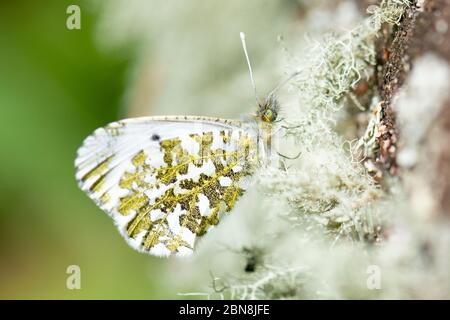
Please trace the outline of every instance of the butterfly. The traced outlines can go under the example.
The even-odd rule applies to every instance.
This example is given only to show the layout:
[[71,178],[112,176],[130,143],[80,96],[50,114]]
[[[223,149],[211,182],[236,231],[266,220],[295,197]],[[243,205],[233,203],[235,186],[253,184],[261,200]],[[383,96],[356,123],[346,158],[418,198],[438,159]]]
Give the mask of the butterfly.
[[98,206],[111,216],[120,232],[130,246],[139,251],[158,256],[189,255],[193,252],[196,240],[218,224],[222,217],[230,212],[248,187],[255,170],[268,162],[272,156],[272,143],[273,127],[278,118],[279,104],[273,90],[261,104],[257,96],[244,36],[241,32],[241,39],[258,105],[257,112],[250,121],[231,120],[216,118],[185,116],[144,117],[127,119],[111,123],[97,130],[85,139],[77,154],[75,165],[78,185]]

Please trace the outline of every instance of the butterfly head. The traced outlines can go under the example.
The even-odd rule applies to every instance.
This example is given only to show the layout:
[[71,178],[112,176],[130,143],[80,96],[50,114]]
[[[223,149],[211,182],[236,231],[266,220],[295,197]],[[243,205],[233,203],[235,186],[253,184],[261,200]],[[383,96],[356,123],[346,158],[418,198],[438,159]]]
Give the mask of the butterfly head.
[[270,94],[264,101],[263,103],[259,103],[259,109],[258,107],[257,117],[262,121],[266,123],[272,123],[277,119],[280,107],[278,101],[274,95]]
[[276,98],[275,93],[279,88],[281,86],[277,86],[267,97],[263,102],[260,102],[257,92],[253,76],[252,68],[247,50],[245,39],[245,34],[241,32],[240,34],[242,45],[246,59],[248,67],[250,78],[255,95],[255,98],[258,105],[258,109],[256,117],[264,123],[272,123],[276,121],[279,111],[280,107],[277,99]]

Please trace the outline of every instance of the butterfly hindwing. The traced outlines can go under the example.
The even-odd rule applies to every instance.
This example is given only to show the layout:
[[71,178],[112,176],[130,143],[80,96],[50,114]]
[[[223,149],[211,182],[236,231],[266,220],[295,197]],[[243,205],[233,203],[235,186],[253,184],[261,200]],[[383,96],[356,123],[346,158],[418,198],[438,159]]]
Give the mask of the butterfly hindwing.
[[168,118],[146,117],[115,122],[97,130],[85,140],[79,150],[75,163],[77,180],[81,188],[105,211],[113,218],[121,233],[133,248],[156,255],[167,256],[174,254],[183,255],[192,253],[196,238],[218,223],[223,213],[231,210],[238,198],[242,195],[251,172],[256,150],[256,139],[252,131],[242,127],[241,122],[203,118]]

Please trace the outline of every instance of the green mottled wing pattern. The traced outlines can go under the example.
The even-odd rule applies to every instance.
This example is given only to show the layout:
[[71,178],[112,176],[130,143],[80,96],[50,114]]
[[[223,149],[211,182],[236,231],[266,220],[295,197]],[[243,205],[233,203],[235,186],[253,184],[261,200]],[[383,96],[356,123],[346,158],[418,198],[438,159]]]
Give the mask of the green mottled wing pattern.
[[257,140],[253,130],[236,121],[204,118],[163,118],[149,117],[119,121],[97,130],[87,138],[78,152],[76,163],[76,178],[81,188],[105,211],[110,214],[119,230],[131,246],[137,250],[160,256],[187,255],[192,253],[197,237],[201,236],[218,223],[223,215],[232,210],[236,202],[243,194],[257,161],[256,150]]

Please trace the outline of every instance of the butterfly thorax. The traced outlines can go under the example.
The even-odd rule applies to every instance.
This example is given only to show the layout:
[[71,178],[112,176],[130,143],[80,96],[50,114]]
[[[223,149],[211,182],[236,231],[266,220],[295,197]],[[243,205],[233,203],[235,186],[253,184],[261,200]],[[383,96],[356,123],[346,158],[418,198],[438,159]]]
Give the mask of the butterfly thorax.
[[274,154],[273,155],[274,132],[276,132],[276,122],[278,115],[280,107],[278,101],[274,95],[270,94],[262,103],[258,103],[258,109],[257,113],[255,117],[258,125],[258,134],[257,132],[258,140],[258,154],[259,164],[263,166],[268,166],[273,158]]

